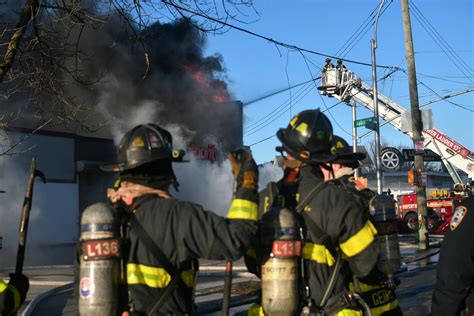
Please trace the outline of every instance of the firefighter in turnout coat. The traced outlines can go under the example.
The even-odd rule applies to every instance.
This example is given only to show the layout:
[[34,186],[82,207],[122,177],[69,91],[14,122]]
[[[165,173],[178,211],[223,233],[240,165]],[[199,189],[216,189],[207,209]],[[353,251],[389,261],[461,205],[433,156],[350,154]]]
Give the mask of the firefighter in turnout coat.
[[[287,128],[278,130],[277,135],[283,146],[276,149],[284,152],[287,156],[286,168],[291,170],[285,170],[285,178],[277,184],[278,192],[269,194],[269,189],[262,191],[260,195],[260,212],[267,212],[276,202],[281,207],[292,208],[303,203],[307,206],[301,214],[305,233],[305,240],[302,253],[304,261],[304,291],[305,299],[312,307],[323,308],[327,315],[363,315],[360,308],[346,291],[353,275],[361,277],[368,275],[376,262],[379,251],[378,245],[375,241],[376,229],[369,220],[368,215],[352,195],[342,188],[330,183],[326,183],[322,171],[329,167],[325,165],[337,158],[333,143],[332,125],[325,115],[318,110],[306,110],[296,115],[290,122]],[[344,261],[343,265],[348,268],[335,275],[334,284],[331,291],[327,293],[328,285],[337,261]],[[261,313],[256,305],[249,312],[250,316]],[[294,170],[297,171],[296,190],[294,188]],[[286,193],[286,183],[290,183],[292,190]],[[292,201],[292,195],[296,201]]]
[[[354,153],[347,142],[340,136],[334,135],[333,143],[338,156],[330,166],[329,170],[325,169],[322,170],[326,181],[331,181],[351,194],[359,203],[365,212],[369,213],[369,202],[377,194],[367,188],[364,182],[354,177],[355,169],[360,166],[360,161],[364,159],[366,154],[358,152]],[[365,301],[370,307],[372,316],[395,316],[402,315],[395,293],[395,289],[387,286],[387,277],[375,267],[366,277],[354,279],[354,282],[349,282],[349,289],[353,291],[357,290],[362,296]]]
[[[213,212],[205,211],[202,206],[174,198],[169,191],[169,186],[177,183],[171,164],[175,160],[181,159],[179,152],[173,151],[171,134],[156,124],[138,125],[125,134],[118,148],[118,164],[103,166],[103,170],[119,172],[119,179],[114,188],[108,191],[109,199],[134,216],[126,222],[128,246],[126,250],[126,281],[128,285],[128,296],[126,304],[129,310],[139,315],[194,314],[194,304],[192,299],[196,268],[195,262],[197,258],[224,260],[235,260],[241,257],[247,249],[250,241],[257,229],[258,194],[257,190],[258,174],[257,167],[249,151],[240,150],[239,155],[229,155],[235,181],[234,196],[226,218],[218,216]],[[175,285],[169,296],[163,300],[168,287]],[[143,236],[147,234],[151,242],[145,242]],[[173,271],[167,271],[164,266],[171,266]]]
[[474,196],[471,196],[457,205],[450,223],[450,228],[446,233],[440,252],[440,256],[436,276],[436,284],[432,301],[432,316],[457,315],[474,315],[474,239],[471,237],[474,229]]

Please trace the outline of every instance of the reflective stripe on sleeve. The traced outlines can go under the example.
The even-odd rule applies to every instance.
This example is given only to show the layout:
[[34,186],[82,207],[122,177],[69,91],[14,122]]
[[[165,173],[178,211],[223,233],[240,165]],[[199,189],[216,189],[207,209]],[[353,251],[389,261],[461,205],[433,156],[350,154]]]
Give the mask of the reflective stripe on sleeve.
[[[154,288],[162,288],[166,287],[170,283],[171,279],[170,275],[165,269],[157,267],[153,267],[140,264],[128,263],[127,266],[127,284],[142,284]],[[191,288],[194,282],[194,274],[193,270],[186,270],[181,273],[181,277],[186,285]]]
[[363,313],[360,311],[349,309],[346,309],[342,310],[334,315],[339,316],[363,316]]
[[334,265],[335,261],[334,257],[333,257],[329,251],[324,245],[311,243],[312,242],[307,242],[304,244],[303,251],[303,258],[305,259],[314,261],[318,263],[323,264],[330,266]]
[[247,316],[264,316],[264,314],[262,306],[258,304],[253,304],[247,312]]
[[232,219],[237,219],[252,220],[257,221],[258,217],[258,207],[257,203],[252,202],[248,200],[240,199],[234,199],[229,210],[227,218]]
[[182,272],[181,275],[182,280],[183,280],[187,287],[192,288],[194,285],[194,271],[192,270],[186,270]]
[[17,311],[19,308],[21,303],[21,299],[20,294],[17,288],[11,285],[7,285],[8,289],[13,293],[14,303],[13,312]]
[[344,242],[340,244],[340,248],[343,252],[345,254],[349,257],[355,256],[361,252],[369,246],[374,240],[377,233],[376,229],[370,221],[367,222],[359,231]]
[[0,294],[4,292],[7,287],[7,285],[1,278],[0,280]]
[[0,295],[8,289],[13,295],[14,303],[13,312],[17,310],[20,306],[21,302],[21,299],[20,294],[17,288],[4,282],[1,278],[0,281]]

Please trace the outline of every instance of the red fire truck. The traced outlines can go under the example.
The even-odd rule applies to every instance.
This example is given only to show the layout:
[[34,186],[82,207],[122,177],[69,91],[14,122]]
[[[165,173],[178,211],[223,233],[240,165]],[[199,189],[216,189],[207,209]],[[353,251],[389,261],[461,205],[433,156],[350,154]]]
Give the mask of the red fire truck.
[[[452,217],[454,208],[454,204],[461,201],[471,194],[469,190],[459,186],[454,190],[441,189],[429,190],[427,193],[427,205],[428,215],[426,219],[426,227],[430,233],[439,234],[444,234]],[[399,221],[402,232],[408,232],[412,233],[417,231],[419,226],[417,208],[416,195],[414,192],[409,194],[402,194],[397,197],[397,208]]]

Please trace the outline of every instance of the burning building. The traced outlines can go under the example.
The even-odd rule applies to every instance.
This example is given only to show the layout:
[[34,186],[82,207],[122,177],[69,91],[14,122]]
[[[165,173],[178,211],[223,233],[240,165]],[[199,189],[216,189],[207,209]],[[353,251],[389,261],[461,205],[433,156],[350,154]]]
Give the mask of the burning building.
[[[209,208],[213,208],[212,201],[204,196],[209,191],[219,198],[216,208],[221,209],[229,202],[221,194],[231,192],[232,178],[229,170],[221,165],[227,151],[242,146],[242,103],[233,101],[227,88],[221,56],[204,56],[202,51],[206,38],[186,19],[168,24],[154,24],[140,33],[146,47],[149,65],[143,64],[143,52],[130,45],[129,40],[120,34],[120,30],[111,23],[98,30],[86,27],[83,31],[84,44],[81,48],[84,55],[93,56],[80,68],[84,77],[101,79],[92,85],[84,85],[69,77],[63,77],[66,94],[80,104],[88,105],[75,121],[59,120],[54,105],[42,109],[39,123],[37,105],[28,102],[28,95],[20,94],[8,100],[8,105],[0,109],[4,113],[19,113],[1,133],[2,137],[0,157],[0,190],[5,190],[6,194],[0,194],[0,236],[4,238],[0,256],[0,267],[12,266],[16,249],[18,223],[29,164],[32,157],[36,157],[37,167],[47,176],[48,184],[36,183],[30,226],[26,265],[71,263],[78,234],[80,213],[88,205],[106,199],[106,188],[111,186],[114,177],[99,170],[99,165],[115,161],[115,145],[126,131],[137,124],[155,122],[168,129],[174,135],[174,147],[187,150],[192,157],[190,166],[200,173],[200,187],[215,186],[200,192],[191,186],[193,171],[178,171],[178,178],[182,183],[184,197],[193,200],[192,194],[198,192],[203,200],[210,200]],[[203,172],[211,173],[216,180],[207,181]],[[51,123],[38,130],[34,129],[50,119]],[[208,160],[215,163],[200,164],[197,160]]]

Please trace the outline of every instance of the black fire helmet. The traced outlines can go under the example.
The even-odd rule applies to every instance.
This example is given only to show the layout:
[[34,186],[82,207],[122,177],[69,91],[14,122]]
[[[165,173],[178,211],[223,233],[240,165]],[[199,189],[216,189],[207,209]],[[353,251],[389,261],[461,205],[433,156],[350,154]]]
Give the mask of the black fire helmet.
[[[282,128],[278,130],[277,135],[282,144],[282,149],[286,151],[296,159],[308,163],[322,163],[331,162],[337,157],[333,143],[333,130],[332,125],[327,117],[318,109],[314,110],[306,110],[299,113],[292,118],[286,129]],[[277,150],[281,150],[281,147],[277,147]]]
[[337,158],[333,162],[350,167],[354,169],[360,166],[359,160],[360,161],[366,158],[366,153],[356,152],[352,152],[350,146],[347,141],[337,135],[333,135],[333,143],[336,150]]
[[102,170],[110,172],[123,172],[127,170],[133,169],[151,162],[162,159],[168,159],[177,162],[181,162],[184,155],[184,151],[173,151],[172,146],[172,136],[168,131],[160,127],[158,124],[151,123],[136,126],[125,134],[122,139],[117,150],[118,160],[116,164],[106,165],[101,166]]

